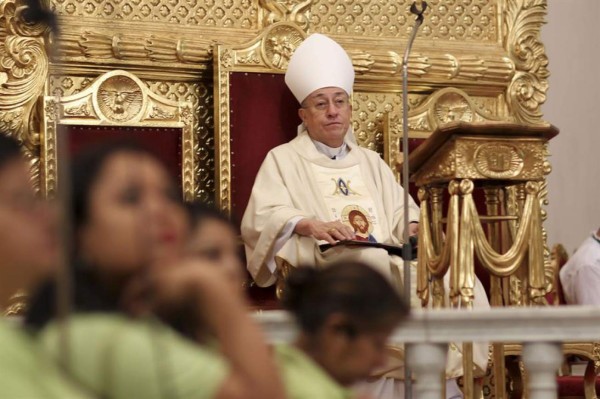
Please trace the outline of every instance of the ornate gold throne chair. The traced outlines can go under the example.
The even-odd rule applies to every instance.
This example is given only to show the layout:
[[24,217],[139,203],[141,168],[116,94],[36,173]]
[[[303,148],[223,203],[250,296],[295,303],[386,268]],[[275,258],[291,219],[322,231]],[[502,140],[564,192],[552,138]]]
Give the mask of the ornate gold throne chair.
[[[297,112],[299,105],[285,84],[284,73],[291,55],[306,35],[297,25],[283,22],[272,25],[254,40],[242,45],[216,45],[214,53],[215,143],[215,166],[216,200],[221,209],[229,213],[236,224],[240,223],[249,199],[256,175],[266,155],[272,148],[289,141],[295,137],[300,120]],[[263,309],[277,307],[274,287],[261,288],[252,283],[248,274],[248,290],[255,305]]]
[[195,140],[192,129],[192,109],[190,103],[173,101],[153,93],[143,82],[130,72],[115,70],[102,75],[90,83],[87,88],[78,93],[64,97],[48,95],[44,97],[42,116],[43,120],[41,140],[41,191],[44,196],[51,197],[55,194],[62,153],[75,153],[85,146],[105,140],[121,138],[137,142],[157,155],[171,172],[179,181],[183,197],[189,201],[194,196],[196,160],[194,154]]

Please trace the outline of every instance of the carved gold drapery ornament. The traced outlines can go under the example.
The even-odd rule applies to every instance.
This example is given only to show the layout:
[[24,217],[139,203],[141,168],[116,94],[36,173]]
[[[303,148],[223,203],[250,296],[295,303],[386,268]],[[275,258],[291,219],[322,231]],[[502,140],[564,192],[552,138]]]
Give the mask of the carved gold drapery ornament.
[[[491,246],[485,233],[472,195],[474,186],[472,181],[466,179],[461,181],[450,181],[448,189],[450,196],[444,242],[439,253],[435,253],[437,247],[433,244],[429,205],[429,196],[424,188],[419,188],[419,199],[421,203],[420,228],[420,255],[418,261],[418,273],[417,292],[424,306],[428,305],[430,296],[432,296],[434,307],[443,307],[445,293],[442,282],[444,276],[450,268],[450,297],[452,305],[469,305],[472,300],[475,281],[474,252],[483,266],[492,276],[505,277],[512,275],[521,267],[526,267],[528,274],[528,298],[531,303],[542,303],[541,298],[546,292],[541,231],[534,226],[541,226],[539,202],[538,198],[539,184],[535,182],[527,182],[527,196],[516,236],[509,249],[503,253],[496,252]],[[437,286],[429,292],[429,283]],[[459,201],[463,203],[459,212]],[[523,263],[528,254],[528,262]],[[432,228],[441,228],[438,224]]]
[[[482,265],[494,277],[514,276],[518,269],[525,270],[522,282],[527,290],[526,303],[542,303],[547,287],[544,254],[544,243],[541,230],[542,214],[539,197],[541,182],[544,178],[545,142],[557,132],[551,128],[532,129],[522,126],[522,137],[518,126],[503,124],[454,124],[441,129],[411,156],[416,162],[413,179],[419,187],[419,196],[421,201],[420,232],[420,251],[417,290],[425,307],[432,293],[445,293],[437,287],[430,292],[429,283],[441,279],[450,268],[450,298],[453,305],[470,305],[475,285],[475,254]],[[487,188],[488,211],[499,205],[500,191],[493,187],[501,182],[504,186],[517,185],[522,193],[522,204],[519,208],[518,216],[496,211],[486,218],[486,222],[505,224],[513,220],[519,220],[508,242],[501,246],[495,241],[501,237],[492,238],[483,230],[482,221],[473,200],[474,179]],[[447,185],[450,199],[446,222],[445,239],[441,230],[441,208],[438,204],[434,209],[430,194],[440,190],[440,186]],[[434,307],[444,303],[442,297],[434,297]],[[492,298],[492,302],[499,303],[503,301]],[[500,294],[492,289],[492,295]]]
[[[459,263],[464,269],[458,287],[455,286],[450,295],[455,298],[458,294],[465,303],[471,300],[475,281],[473,257],[473,250],[483,266],[492,276],[505,277],[513,274],[521,267],[526,267],[528,271],[529,299],[532,303],[544,304],[541,299],[545,293],[545,279],[541,232],[541,215],[538,197],[539,183],[529,181],[526,185],[527,195],[516,236],[510,248],[504,253],[498,253],[491,246],[482,227],[480,218],[473,199],[473,181],[465,180],[461,183],[462,205],[460,232],[460,241],[464,240],[466,244],[460,246]],[[529,255],[528,262],[524,263],[525,256]]]

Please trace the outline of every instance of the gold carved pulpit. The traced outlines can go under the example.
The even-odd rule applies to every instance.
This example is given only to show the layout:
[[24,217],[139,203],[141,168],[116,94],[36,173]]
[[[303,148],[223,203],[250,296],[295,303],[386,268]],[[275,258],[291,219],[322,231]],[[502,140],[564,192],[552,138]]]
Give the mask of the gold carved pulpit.
[[[476,261],[490,275],[490,301],[492,306],[509,305],[512,277],[521,284],[521,304],[545,304],[546,285],[540,190],[550,167],[546,159],[548,141],[558,134],[558,129],[550,125],[527,126],[501,122],[469,123],[460,122],[438,127],[409,157],[412,180],[418,187],[421,213],[420,217],[417,292],[424,306],[442,307],[446,306],[468,308],[473,307]],[[464,346],[465,397],[472,397],[472,343]],[[494,360],[497,389],[504,389],[503,374],[504,363],[501,343],[494,346]],[[483,201],[475,201],[474,190],[483,191]],[[444,276],[449,272],[449,294],[445,293]]]

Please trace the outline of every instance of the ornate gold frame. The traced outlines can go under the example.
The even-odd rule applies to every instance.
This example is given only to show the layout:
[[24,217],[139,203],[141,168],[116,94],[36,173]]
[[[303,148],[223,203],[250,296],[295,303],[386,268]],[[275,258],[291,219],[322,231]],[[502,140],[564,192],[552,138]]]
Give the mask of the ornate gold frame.
[[116,70],[100,76],[87,88],[79,93],[64,97],[44,96],[42,116],[45,122],[42,127],[40,172],[41,176],[41,193],[48,198],[55,194],[57,186],[58,150],[57,134],[59,125],[112,126],[131,127],[182,128],[182,134],[182,184],[184,199],[189,200],[193,199],[196,184],[195,171],[196,157],[194,153],[195,139],[192,128],[192,108],[190,103],[173,101],[155,94],[138,78],[130,72]]
[[233,72],[268,73],[283,74],[291,55],[295,49],[304,39],[306,35],[297,25],[286,22],[279,22],[270,26],[254,40],[245,44],[237,46],[227,45],[216,45],[214,52],[214,71],[215,129],[215,184],[216,200],[220,208],[228,213],[231,209],[230,121],[229,86],[229,74]]

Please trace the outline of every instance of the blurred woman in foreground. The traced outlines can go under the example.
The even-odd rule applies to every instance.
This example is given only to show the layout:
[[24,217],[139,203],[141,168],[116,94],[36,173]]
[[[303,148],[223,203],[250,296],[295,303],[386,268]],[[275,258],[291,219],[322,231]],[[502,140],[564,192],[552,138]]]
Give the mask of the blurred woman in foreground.
[[[69,371],[78,381],[103,398],[251,398],[282,398],[283,394],[277,373],[259,329],[246,315],[245,304],[240,293],[234,291],[221,271],[207,266],[208,260],[182,260],[188,231],[187,216],[178,196],[176,187],[164,168],[156,158],[138,146],[122,143],[109,143],[95,148],[73,161],[72,182],[75,250],[71,267],[75,283],[75,313],[69,324],[71,352]],[[168,319],[180,311],[215,333],[220,352],[204,347],[185,338],[151,315],[158,315]],[[48,320],[49,311],[43,306],[52,290],[46,290],[36,301],[28,319],[40,329]],[[42,340],[49,350],[55,350],[58,337],[56,326],[51,324],[43,330]],[[127,315],[139,316],[135,320]]]
[[[50,277],[56,272],[59,260],[55,214],[49,204],[38,198],[32,187],[29,166],[22,157],[18,142],[2,133],[0,135],[0,308],[5,309],[11,296],[21,289],[31,292],[35,290],[42,281]],[[52,362],[45,358],[33,339],[3,318],[0,322],[0,398],[81,398],[85,397],[73,385],[62,376]]]

